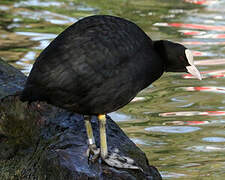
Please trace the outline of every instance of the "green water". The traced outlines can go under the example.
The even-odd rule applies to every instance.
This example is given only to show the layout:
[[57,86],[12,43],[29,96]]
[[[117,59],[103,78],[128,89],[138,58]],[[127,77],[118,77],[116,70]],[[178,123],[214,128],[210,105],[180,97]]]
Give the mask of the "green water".
[[[140,93],[136,99],[118,112],[112,113],[113,117],[133,141],[146,153],[151,164],[157,167],[165,179],[186,179],[221,180],[225,179],[225,53],[225,1],[213,0],[201,1],[207,3],[203,5],[191,3],[197,1],[191,0],[113,0],[100,0],[96,1],[90,0],[57,0],[53,1],[33,0],[22,1],[18,0],[2,0],[0,4],[0,57],[12,64],[26,74],[28,74],[36,57],[49,43],[58,34],[71,24],[86,16],[97,14],[107,14],[119,16],[132,20],[142,28],[153,39],[166,39],[183,43],[194,52],[196,62],[200,71],[204,73],[202,82],[191,78],[185,74],[166,73],[152,85]],[[202,25],[197,26],[192,24]]]

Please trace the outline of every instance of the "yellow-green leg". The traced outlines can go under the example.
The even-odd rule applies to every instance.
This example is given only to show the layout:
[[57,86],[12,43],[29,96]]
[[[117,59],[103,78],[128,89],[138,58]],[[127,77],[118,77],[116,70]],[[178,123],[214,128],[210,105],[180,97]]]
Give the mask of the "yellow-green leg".
[[91,120],[91,116],[88,116],[84,115],[85,124],[88,140],[88,146],[87,155],[89,160],[94,161],[98,158],[100,153],[100,149],[96,147],[95,140],[93,134],[93,132],[90,120]]
[[110,166],[120,168],[137,169],[143,170],[141,168],[135,165],[134,164],[134,160],[128,157],[124,156],[121,156],[117,153],[119,153],[119,149],[114,149],[114,153],[113,151],[109,156],[108,151],[106,133],[106,116],[104,115],[99,115],[98,117],[100,129],[100,151],[102,160]]
[[98,115],[99,124],[100,132],[100,149],[96,147],[95,140],[93,134],[93,132],[90,120],[91,120],[91,116],[87,116],[85,115],[84,117],[86,130],[88,139],[88,146],[87,155],[89,160],[94,161],[101,155],[101,159],[110,166],[119,168],[138,169],[142,170],[141,168],[135,165],[133,159],[132,159],[128,157],[119,155],[119,149],[116,148],[109,156],[108,151],[106,134],[106,116],[104,115]]
[[101,157],[104,159],[106,159],[108,155],[107,141],[106,136],[106,116],[104,115],[99,115],[98,117],[100,129],[100,147]]

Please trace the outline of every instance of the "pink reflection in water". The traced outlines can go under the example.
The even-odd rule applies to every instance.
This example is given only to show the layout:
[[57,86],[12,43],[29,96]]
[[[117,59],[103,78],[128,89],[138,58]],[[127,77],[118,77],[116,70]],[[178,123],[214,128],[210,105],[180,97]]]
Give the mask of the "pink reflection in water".
[[[221,78],[225,77],[225,70],[215,70],[213,71],[207,71],[201,72],[202,77],[203,79],[206,78]],[[193,75],[189,74],[186,74],[182,75],[183,78],[188,79],[194,79],[195,77]]]
[[180,32],[185,35],[202,35],[207,33],[204,31],[200,31],[186,30],[180,30],[177,32]]
[[185,121],[184,123],[187,125],[198,125],[209,124],[209,121]]
[[195,35],[194,38],[204,38],[207,39],[205,38],[210,39],[225,39],[225,34],[206,34],[204,35]]
[[193,29],[204,30],[208,30],[221,31],[225,31],[225,26],[218,26],[212,25],[196,24],[180,23],[156,23],[153,25],[158,26],[172,27],[183,28]]
[[210,92],[221,93],[225,93],[225,87],[183,87],[182,89],[186,90],[187,91],[197,91]]
[[210,55],[206,52],[194,51],[192,51],[192,54],[195,56],[205,56]]
[[208,59],[206,60],[201,60],[193,62],[196,64],[194,65],[208,65],[206,66],[211,65],[225,65],[225,59]]
[[215,39],[225,39],[225,35],[224,33],[220,34],[206,34],[206,33],[205,31],[201,31],[187,30],[178,30],[178,32],[180,32],[184,35],[194,36],[192,37],[196,38],[200,38]]
[[171,121],[163,123],[163,125],[171,124],[176,125],[200,125],[209,124],[209,121]]
[[[198,115],[211,116],[225,116],[225,111],[207,111],[203,112],[197,111],[184,111],[182,112],[172,112],[160,113],[159,116],[164,117],[168,117],[183,116],[194,116]],[[186,121],[190,123],[190,122],[194,123],[192,122],[195,122],[196,125],[196,122],[200,123],[198,122],[200,121],[188,121]]]
[[219,1],[215,0],[183,0],[186,2],[194,4],[203,5],[208,5]]
[[182,44],[187,45],[225,45],[225,42],[210,42],[196,41],[189,41],[185,42],[182,42]]

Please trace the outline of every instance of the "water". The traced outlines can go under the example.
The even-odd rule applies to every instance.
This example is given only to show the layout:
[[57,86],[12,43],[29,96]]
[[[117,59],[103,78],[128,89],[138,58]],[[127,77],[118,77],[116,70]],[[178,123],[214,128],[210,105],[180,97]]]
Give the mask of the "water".
[[34,61],[38,55],[49,43],[55,37],[68,26],[82,17],[95,14],[107,14],[120,16],[131,20],[138,24],[153,39],[166,39],[182,43],[193,51],[197,65],[202,72],[203,80],[199,81],[187,74],[171,73],[165,74],[151,86],[139,93],[137,98],[118,112],[113,113],[112,116],[128,135],[141,149],[145,151],[151,164],[158,168],[165,179],[187,179],[221,180],[225,179],[225,81],[225,1],[221,0],[172,0],[168,1],[160,0],[124,0],[117,0],[113,1],[105,0],[94,1],[90,0],[67,0],[63,1],[59,0],[51,1],[37,0],[15,1],[5,0],[0,2],[0,56],[23,72],[28,75]]

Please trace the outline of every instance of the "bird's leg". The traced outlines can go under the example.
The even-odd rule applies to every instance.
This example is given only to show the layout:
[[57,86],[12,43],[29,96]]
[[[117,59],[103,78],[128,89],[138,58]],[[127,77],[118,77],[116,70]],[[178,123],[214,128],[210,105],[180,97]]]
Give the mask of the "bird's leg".
[[98,117],[100,129],[100,144],[101,156],[102,160],[110,166],[120,168],[134,169],[138,169],[142,171],[143,171],[142,168],[139,167],[135,165],[134,160],[128,157],[119,155],[119,151],[120,150],[116,149],[110,154],[108,154],[107,140],[106,137],[106,116],[104,115],[99,115]]
[[100,153],[100,149],[96,147],[94,136],[93,137],[93,132],[90,120],[91,120],[91,116],[88,116],[84,115],[85,124],[88,140],[88,146],[87,155],[89,160],[94,161],[99,157]]
[[107,141],[106,136],[106,116],[104,115],[99,115],[98,117],[100,129],[100,141],[101,157],[104,159],[106,159],[108,155]]

